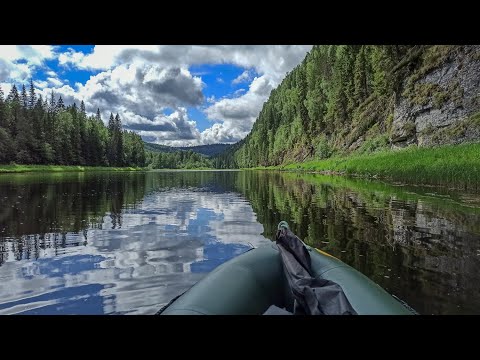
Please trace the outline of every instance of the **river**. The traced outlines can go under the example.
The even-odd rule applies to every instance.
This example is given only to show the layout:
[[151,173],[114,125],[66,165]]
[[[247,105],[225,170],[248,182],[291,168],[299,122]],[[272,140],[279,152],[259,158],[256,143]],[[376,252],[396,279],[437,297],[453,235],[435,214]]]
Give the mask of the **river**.
[[153,314],[172,298],[186,290],[220,264],[254,247],[272,241],[278,221],[287,220],[293,231],[307,243],[332,254],[352,266],[407,303],[421,314],[480,314],[480,195],[443,188],[409,186],[331,176],[260,171],[152,171],[148,172],[103,172],[0,175],[0,314]]

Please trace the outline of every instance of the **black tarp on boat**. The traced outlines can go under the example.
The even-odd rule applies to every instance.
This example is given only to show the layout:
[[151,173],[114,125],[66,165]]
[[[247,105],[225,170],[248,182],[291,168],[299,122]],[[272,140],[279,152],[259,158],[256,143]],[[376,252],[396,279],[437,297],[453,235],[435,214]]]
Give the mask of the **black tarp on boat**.
[[[357,314],[346,297],[340,285],[332,281],[321,278],[315,278],[311,264],[311,260],[309,252],[303,243],[289,228],[287,222],[281,222],[276,233],[276,241],[281,255],[283,268],[294,300],[293,314],[298,315],[353,315]],[[270,308],[264,314],[285,314],[286,310]]]

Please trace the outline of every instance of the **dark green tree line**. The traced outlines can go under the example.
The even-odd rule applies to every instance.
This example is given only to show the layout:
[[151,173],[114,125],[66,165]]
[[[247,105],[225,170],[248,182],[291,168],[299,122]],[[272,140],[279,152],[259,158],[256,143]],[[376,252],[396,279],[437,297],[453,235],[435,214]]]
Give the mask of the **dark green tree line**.
[[390,129],[394,103],[408,86],[429,68],[440,65],[442,59],[446,59],[456,46],[365,45],[319,45],[313,47],[301,64],[288,73],[280,85],[271,92],[269,99],[265,102],[249,135],[244,139],[213,159],[214,166],[221,168],[266,166],[304,160],[308,158],[322,157],[337,152],[351,152],[350,146],[362,136],[368,138],[388,134]]
[[150,168],[157,169],[183,169],[206,168],[210,168],[213,166],[211,160],[207,157],[201,154],[189,150],[187,151],[180,151],[160,153],[147,152],[147,162]]
[[141,137],[135,133],[122,130],[120,115],[111,114],[108,129],[103,123],[98,108],[95,116],[87,116],[83,100],[78,108],[76,102],[66,107],[61,96],[56,100],[53,90],[48,100],[36,95],[33,81],[30,81],[29,91],[24,85],[20,95],[15,83],[7,97],[0,87],[0,164],[16,163],[21,164],[49,164],[72,165],[109,166],[145,166],[145,153]]

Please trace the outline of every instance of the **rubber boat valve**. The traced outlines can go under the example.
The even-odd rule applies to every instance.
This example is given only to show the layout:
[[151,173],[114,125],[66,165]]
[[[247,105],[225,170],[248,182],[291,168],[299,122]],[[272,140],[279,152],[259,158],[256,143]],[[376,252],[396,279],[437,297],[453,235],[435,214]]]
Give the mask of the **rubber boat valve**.
[[289,230],[290,230],[288,223],[285,221],[281,221],[278,225],[277,230],[279,230],[283,227]]

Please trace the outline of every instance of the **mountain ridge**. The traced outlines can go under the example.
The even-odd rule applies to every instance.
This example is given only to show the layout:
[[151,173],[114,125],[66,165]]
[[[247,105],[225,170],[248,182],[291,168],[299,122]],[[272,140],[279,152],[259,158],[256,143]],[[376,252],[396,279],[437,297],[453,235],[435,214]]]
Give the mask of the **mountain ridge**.
[[159,153],[170,153],[178,151],[192,151],[201,154],[205,156],[210,157],[217,155],[223,152],[232,146],[231,144],[226,144],[220,143],[214,144],[200,145],[194,146],[176,147],[170,146],[151,143],[144,141],[144,148],[149,151]]

